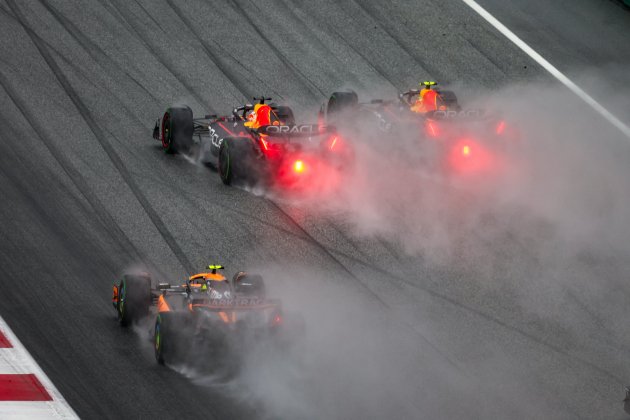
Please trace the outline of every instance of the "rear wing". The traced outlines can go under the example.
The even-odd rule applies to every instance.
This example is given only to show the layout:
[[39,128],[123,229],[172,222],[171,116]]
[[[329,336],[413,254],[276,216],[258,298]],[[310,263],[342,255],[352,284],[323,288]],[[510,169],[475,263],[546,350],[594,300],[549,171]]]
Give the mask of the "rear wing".
[[[213,312],[258,311],[262,311],[270,309],[276,309],[281,310],[282,305],[280,299],[263,299],[258,297],[241,295],[237,295],[231,298],[222,298],[218,299],[209,297],[206,293],[193,293],[193,296],[189,302],[192,306],[192,308],[205,310]],[[157,289],[152,289],[152,306],[156,306],[160,295],[169,296],[180,296],[183,298],[189,295],[190,291],[184,286],[173,286],[166,284],[160,284]]]
[[258,311],[270,309],[281,309],[281,302],[278,300],[263,299],[248,297],[237,297],[230,299],[193,299],[192,303],[192,307],[214,312],[235,311]]
[[427,112],[424,116],[427,118],[435,120],[444,120],[467,121],[481,121],[486,120],[491,118],[492,116],[484,110],[480,109],[470,108],[472,109],[456,110],[439,110]]
[[335,134],[337,131],[334,126],[325,126],[314,124],[305,124],[299,125],[269,125],[260,127],[254,130],[256,133],[282,140],[290,141],[292,139],[309,139],[315,137],[321,137]]

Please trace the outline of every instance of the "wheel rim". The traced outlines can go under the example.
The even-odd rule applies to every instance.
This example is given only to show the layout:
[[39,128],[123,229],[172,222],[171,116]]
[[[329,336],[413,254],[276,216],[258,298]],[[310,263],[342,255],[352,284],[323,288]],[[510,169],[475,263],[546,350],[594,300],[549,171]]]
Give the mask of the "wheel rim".
[[156,323],[155,334],[155,347],[156,355],[160,355],[162,339],[161,341],[161,334],[159,322],[157,325]]
[[171,140],[170,136],[171,132],[170,127],[170,115],[167,111],[164,116],[162,120],[162,135],[161,137],[162,145],[165,150],[168,150],[170,146]]
[[122,320],[124,316],[125,312],[125,302],[126,298],[125,293],[126,295],[126,290],[125,283],[123,282],[120,287],[119,295],[118,310],[119,314],[119,318]]

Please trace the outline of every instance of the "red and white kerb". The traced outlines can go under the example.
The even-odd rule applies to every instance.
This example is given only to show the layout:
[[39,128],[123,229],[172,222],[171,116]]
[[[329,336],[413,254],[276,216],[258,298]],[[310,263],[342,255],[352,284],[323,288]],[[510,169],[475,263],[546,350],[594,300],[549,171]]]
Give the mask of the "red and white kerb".
[[0,320],[0,419],[78,419],[77,415],[68,404],[10,329],[1,317]]

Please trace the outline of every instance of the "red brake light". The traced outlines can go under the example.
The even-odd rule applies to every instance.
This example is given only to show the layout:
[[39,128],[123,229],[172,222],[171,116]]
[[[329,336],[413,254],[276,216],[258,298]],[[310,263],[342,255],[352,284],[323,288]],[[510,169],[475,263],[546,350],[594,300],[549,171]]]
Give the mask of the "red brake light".
[[263,154],[268,158],[277,158],[282,150],[282,146],[279,144],[268,140],[264,137],[262,135],[259,139],[260,143],[260,149]]
[[295,161],[293,166],[294,172],[299,173],[300,173],[304,172],[305,168],[304,162],[302,160],[299,160]]
[[426,130],[428,134],[432,137],[436,137],[439,135],[439,131],[438,127],[436,123],[432,121],[428,121],[427,123]]
[[272,326],[277,326],[281,325],[283,320],[281,315],[276,313],[272,320]]
[[338,138],[339,137],[334,137],[330,146],[330,150],[333,150],[337,142]]
[[500,135],[504,132],[505,128],[505,121],[500,121],[496,128],[496,134]]
[[486,172],[494,169],[495,161],[493,154],[481,144],[474,139],[469,138],[465,138],[456,142],[450,151],[448,159],[452,169],[458,173],[463,174],[470,174]]

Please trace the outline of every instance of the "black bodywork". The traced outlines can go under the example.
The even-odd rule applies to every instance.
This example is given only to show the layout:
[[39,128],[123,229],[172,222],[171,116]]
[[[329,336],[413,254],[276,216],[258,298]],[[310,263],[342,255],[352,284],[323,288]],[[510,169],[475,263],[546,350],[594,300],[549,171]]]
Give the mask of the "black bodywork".
[[[273,125],[257,127],[248,126],[247,115],[255,109],[255,105],[247,104],[234,108],[230,116],[207,115],[202,118],[193,118],[189,107],[170,107],[156,123],[153,134],[154,138],[162,141],[162,147],[167,152],[188,153],[195,149],[198,160],[216,168],[224,184],[238,183],[271,185],[281,178],[286,182],[292,163],[302,159],[317,159],[321,161],[333,160],[339,157],[327,153],[327,146],[334,138],[335,132],[334,128],[317,125],[296,125],[293,113],[290,107],[269,103],[274,115]],[[265,105],[271,98],[253,98],[260,105]]]
[[[335,125],[342,136],[366,143],[391,156],[398,153],[407,159],[422,163],[426,168],[452,172],[454,160],[460,161],[455,155],[465,150],[472,155],[473,147],[475,152],[483,148],[485,158],[491,153],[497,156],[503,154],[513,145],[516,138],[515,131],[496,115],[491,115],[479,109],[462,109],[455,94],[451,91],[439,91],[440,95],[439,110],[425,113],[413,112],[412,107],[420,91],[415,89],[400,94],[393,100],[376,99],[366,102],[360,102],[356,93],[351,91],[333,93],[327,102],[322,105],[319,112],[320,123]],[[473,156],[466,155],[466,159],[472,160]]]
[[481,117],[480,112],[463,112],[454,93],[450,91],[442,91],[441,94],[443,110],[423,114],[414,112],[410,109],[415,99],[421,91],[415,89],[399,94],[397,99],[390,100],[380,99],[374,99],[368,102],[360,102],[357,94],[351,91],[345,92],[334,92],[326,103],[322,104],[319,114],[320,121],[340,127],[350,124],[367,127],[380,133],[390,133],[397,136],[402,131],[424,127],[428,121],[461,119],[466,115],[468,119]]

